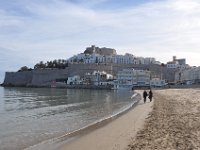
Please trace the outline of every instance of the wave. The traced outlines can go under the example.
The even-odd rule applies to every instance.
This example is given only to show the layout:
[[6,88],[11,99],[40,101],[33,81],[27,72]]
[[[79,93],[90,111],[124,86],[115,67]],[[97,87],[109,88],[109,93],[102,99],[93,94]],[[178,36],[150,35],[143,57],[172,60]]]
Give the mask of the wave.
[[53,150],[57,149],[62,145],[68,143],[68,142],[73,140],[81,136],[82,135],[86,134],[99,128],[106,125],[112,121],[116,119],[129,111],[136,106],[141,98],[140,94],[136,93],[135,93],[129,98],[132,99],[133,99],[133,101],[130,105],[119,111],[113,115],[111,115],[107,117],[105,117],[83,127],[73,131],[65,134],[61,136],[53,138],[53,139],[46,140],[41,142],[41,143],[34,145],[24,149],[25,150],[38,150],[36,149],[45,150]]

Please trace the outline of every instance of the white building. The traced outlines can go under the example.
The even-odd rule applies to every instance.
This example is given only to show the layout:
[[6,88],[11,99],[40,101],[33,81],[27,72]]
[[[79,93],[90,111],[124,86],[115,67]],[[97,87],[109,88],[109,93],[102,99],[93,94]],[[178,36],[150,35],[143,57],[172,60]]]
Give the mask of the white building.
[[155,79],[151,79],[150,82],[150,86],[153,87],[162,87],[168,84],[164,81],[166,80],[162,80],[158,78],[153,78]]
[[113,79],[113,75],[109,74],[104,71],[100,72],[101,71],[95,71],[91,73],[86,73],[84,79],[84,80],[87,84],[100,85],[104,85],[104,82],[108,83],[107,82],[108,80],[112,80]]
[[182,58],[184,59],[177,59],[176,56],[173,56],[173,60],[169,62],[167,62],[167,68],[174,69],[185,69],[189,67],[190,66],[186,64],[186,59]]
[[124,55],[115,55],[117,54],[109,55],[101,55],[96,53],[88,54],[81,53],[81,54],[76,55],[68,59],[68,62],[73,63],[85,63],[83,64],[92,63],[105,63],[122,64],[155,64],[157,63],[155,59],[156,58],[149,58],[139,57],[135,57],[134,55],[127,53]]
[[70,85],[79,84],[83,84],[83,80],[81,79],[79,75],[74,75],[76,76],[68,77],[67,84]]
[[176,62],[168,62],[167,64],[167,68],[174,69],[179,68],[179,66],[178,62],[174,61]]
[[149,86],[150,84],[150,71],[142,70],[127,69],[123,69],[123,70],[118,72],[117,75],[117,79],[114,85],[114,89],[119,89],[128,88],[130,89],[137,86]]
[[199,82],[200,80],[200,67],[193,67],[191,68],[181,69],[176,72],[175,75],[175,81],[176,83],[185,84],[192,84],[196,82]]

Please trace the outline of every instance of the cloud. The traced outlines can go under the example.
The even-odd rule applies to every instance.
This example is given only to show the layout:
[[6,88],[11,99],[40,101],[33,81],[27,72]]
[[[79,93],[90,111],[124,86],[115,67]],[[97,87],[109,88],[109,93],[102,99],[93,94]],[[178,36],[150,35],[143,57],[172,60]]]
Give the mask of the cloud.
[[[38,0],[32,1],[22,0],[16,1],[12,0],[10,1],[2,1],[0,8],[0,43],[1,47],[14,50],[16,52],[9,55],[4,55],[4,61],[9,58],[14,58],[17,53],[24,58],[28,58],[28,64],[32,65],[42,60],[46,61],[56,58],[68,58],[73,55],[84,51],[85,47],[95,44],[100,47],[108,47],[115,48],[119,54],[123,54],[127,52],[132,53],[137,56],[149,56],[154,57],[158,60],[166,62],[171,60],[172,55],[177,55],[177,57],[187,57],[188,61],[191,65],[200,65],[199,61],[193,61],[193,57],[197,55],[200,48],[199,40],[200,38],[200,12],[199,8],[200,2],[197,0],[173,0],[151,1],[146,1],[134,3],[124,2],[123,7],[117,7],[113,0],[94,0],[90,1],[82,0],[71,1],[67,0]],[[12,66],[11,62],[4,62],[5,66]],[[20,60],[15,63],[21,64]],[[107,9],[103,9],[105,5]],[[17,67],[12,67],[17,69]]]
[[1,66],[0,71],[6,70],[9,71],[15,71],[17,67],[17,69],[18,69],[23,66],[28,65],[31,63],[29,60],[30,57],[24,57],[27,56],[17,51],[13,50],[0,47],[0,62]]
[[32,62],[30,61],[28,57],[25,56],[17,51],[13,50],[0,47],[0,65],[1,63],[0,72],[0,83],[2,83],[4,78],[4,75],[6,71],[15,71],[19,70],[22,66],[30,66],[28,67],[32,66]]

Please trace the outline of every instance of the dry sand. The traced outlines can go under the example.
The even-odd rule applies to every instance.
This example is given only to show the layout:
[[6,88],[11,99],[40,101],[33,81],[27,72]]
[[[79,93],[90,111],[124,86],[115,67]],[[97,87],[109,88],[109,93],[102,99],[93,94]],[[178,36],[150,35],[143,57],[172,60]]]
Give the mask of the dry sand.
[[154,149],[163,150],[200,150],[200,89],[168,89],[166,90],[159,90],[153,91],[154,95],[153,103],[149,103],[143,104],[143,101],[140,101],[139,105],[124,115],[105,126],[87,134],[76,140],[64,146],[61,150],[156,150]]
[[142,129],[143,125],[144,127],[145,118],[147,118],[149,113],[152,111],[153,102],[150,103],[148,99],[145,105],[142,100],[141,100],[137,106],[124,115],[120,117],[108,124],[85,135],[69,143],[68,143],[61,148],[61,150],[122,150],[127,149],[129,144],[130,144],[132,137],[135,137],[137,132]]
[[129,146],[128,150],[152,150],[156,149],[161,150],[200,150],[200,89],[169,89],[167,90],[154,91],[154,97],[155,101],[154,103],[153,110],[150,115],[148,119],[146,120],[144,128],[140,131],[137,134],[132,140],[131,144]]

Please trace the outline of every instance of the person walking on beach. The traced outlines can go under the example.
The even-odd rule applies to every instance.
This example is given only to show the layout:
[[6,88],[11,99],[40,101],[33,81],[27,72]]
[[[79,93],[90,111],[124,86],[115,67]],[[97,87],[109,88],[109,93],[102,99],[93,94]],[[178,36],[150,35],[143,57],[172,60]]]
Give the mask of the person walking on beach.
[[149,98],[151,103],[153,95],[153,94],[150,88],[148,99]]
[[146,98],[148,94],[147,94],[146,90],[144,90],[143,94],[144,104],[146,102]]

